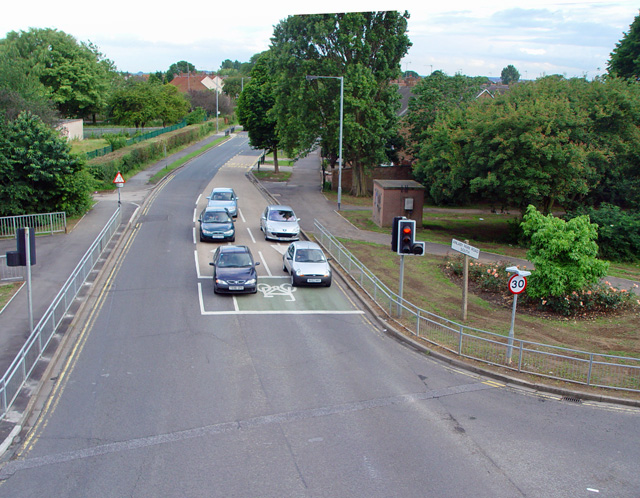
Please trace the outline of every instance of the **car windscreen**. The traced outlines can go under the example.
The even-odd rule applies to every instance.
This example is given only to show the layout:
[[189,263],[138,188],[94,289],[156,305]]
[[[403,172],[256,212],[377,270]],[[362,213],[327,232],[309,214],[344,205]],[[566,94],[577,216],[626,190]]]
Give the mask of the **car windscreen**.
[[320,249],[299,249],[296,253],[295,260],[298,262],[312,263],[316,263],[325,262],[326,259],[323,253]]
[[232,194],[229,192],[215,192],[211,197],[212,200],[227,201],[233,200],[232,199]]
[[220,255],[217,265],[220,267],[245,267],[252,266],[252,260],[248,253],[227,253]]
[[274,210],[269,212],[269,220],[274,221],[279,221],[285,222],[292,221],[296,221],[295,215],[294,215],[293,211],[285,210]]
[[201,220],[206,223],[223,223],[230,222],[230,216],[225,212],[219,211],[221,212],[205,212]]

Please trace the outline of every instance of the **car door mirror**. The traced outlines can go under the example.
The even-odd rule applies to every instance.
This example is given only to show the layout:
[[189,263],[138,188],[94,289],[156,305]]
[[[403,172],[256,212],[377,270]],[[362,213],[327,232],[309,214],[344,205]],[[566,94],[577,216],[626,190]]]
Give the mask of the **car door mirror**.
[[210,267],[211,266],[215,266],[215,263],[213,262],[209,262]]
[[255,263],[254,261],[254,266],[257,266],[261,264],[259,263],[261,262],[257,261]]

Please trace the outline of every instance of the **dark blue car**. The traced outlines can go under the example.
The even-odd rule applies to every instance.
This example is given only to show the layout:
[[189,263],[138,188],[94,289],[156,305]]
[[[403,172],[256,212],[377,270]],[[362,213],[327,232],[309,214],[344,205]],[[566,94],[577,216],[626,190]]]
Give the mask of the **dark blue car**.
[[256,266],[260,264],[254,260],[250,250],[247,246],[237,246],[225,245],[218,247],[214,254],[213,261],[209,264],[214,267],[213,274],[213,288],[215,293],[257,293],[257,277]]

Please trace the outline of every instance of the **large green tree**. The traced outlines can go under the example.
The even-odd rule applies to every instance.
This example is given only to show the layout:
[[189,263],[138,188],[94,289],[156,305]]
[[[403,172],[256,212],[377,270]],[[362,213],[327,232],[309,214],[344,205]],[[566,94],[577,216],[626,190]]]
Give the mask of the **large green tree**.
[[413,173],[427,188],[433,200],[439,203],[489,202],[497,208],[517,208],[522,210],[531,203],[546,213],[557,207],[570,209],[584,203],[614,202],[619,205],[635,206],[640,199],[640,122],[640,88],[634,83],[614,78],[591,82],[581,79],[565,79],[556,75],[514,86],[507,94],[440,114],[435,123],[427,127],[422,142],[417,145],[418,153]]
[[154,82],[136,81],[131,81],[115,92],[111,104],[111,114],[116,123],[138,127],[143,127],[153,120],[162,120],[163,126],[176,123],[185,117],[191,107],[188,101],[173,85],[163,85]]
[[353,174],[352,194],[366,195],[366,176],[369,169],[386,161],[392,140],[397,136],[397,110],[399,106],[398,89],[389,83],[400,75],[400,61],[411,45],[407,33],[408,13],[387,11],[295,16],[288,18],[275,27],[271,48],[274,58],[275,75],[277,79],[276,104],[277,129],[281,145],[287,152],[305,154],[314,149],[319,140],[323,150],[335,161],[339,152],[339,131],[340,81],[323,79],[306,82],[306,75],[344,77],[343,163],[351,166]]
[[518,82],[520,78],[520,74],[518,70],[513,65],[509,65],[502,69],[501,76],[501,82],[506,85],[511,85],[509,84]]
[[251,72],[251,78],[238,98],[236,110],[239,122],[248,133],[251,147],[263,149],[274,154],[274,163],[276,174],[278,170],[278,158],[279,140],[276,128],[276,118],[274,113],[275,97],[271,52],[267,51],[256,61]]
[[89,174],[84,170],[82,161],[76,156],[70,155],[70,146],[60,133],[43,123],[39,117],[29,112],[22,112],[15,121],[7,122],[0,119],[0,215],[4,216],[63,211],[70,215],[82,214],[91,207],[91,180]]
[[411,151],[416,154],[421,144],[426,138],[429,132],[429,127],[434,124],[438,115],[443,113],[447,113],[457,108],[464,108],[475,101],[483,86],[489,82],[485,77],[470,77],[459,74],[450,77],[438,69],[419,81],[412,91],[413,96],[409,102],[407,115],[404,121],[408,125],[409,135],[408,145]]
[[72,36],[54,29],[32,28],[28,31],[10,32],[0,43],[0,53],[8,54],[23,69],[24,81],[36,79],[47,89],[48,95],[64,117],[74,117],[87,118],[103,110],[108,100],[112,81],[116,76],[114,64],[102,55],[94,44],[79,42]]
[[628,31],[618,43],[610,55],[610,59],[607,64],[609,75],[636,80],[640,79],[640,13],[635,18]]

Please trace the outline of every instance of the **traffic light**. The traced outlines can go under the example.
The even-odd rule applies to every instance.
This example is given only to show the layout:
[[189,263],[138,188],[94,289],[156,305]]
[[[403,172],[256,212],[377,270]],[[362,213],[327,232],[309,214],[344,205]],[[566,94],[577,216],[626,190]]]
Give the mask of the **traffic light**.
[[407,219],[403,216],[397,216],[393,218],[392,232],[391,243],[391,248],[393,252],[398,252],[398,226],[400,220]]
[[6,251],[6,262],[7,266],[27,266],[27,246],[29,247],[30,265],[36,265],[35,232],[35,231],[32,227],[29,231],[29,239],[27,244],[26,228],[18,228],[16,233],[17,245],[17,251]]
[[416,224],[415,220],[403,219],[399,219],[398,224],[397,253],[402,255],[406,254],[413,255],[423,255],[425,246],[424,242],[416,242],[415,239]]

